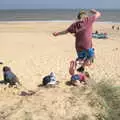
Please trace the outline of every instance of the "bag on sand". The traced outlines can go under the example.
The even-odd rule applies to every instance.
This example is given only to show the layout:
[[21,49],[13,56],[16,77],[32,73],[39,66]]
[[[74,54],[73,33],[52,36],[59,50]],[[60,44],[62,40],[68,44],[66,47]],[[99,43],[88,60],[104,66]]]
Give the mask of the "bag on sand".
[[55,85],[56,83],[56,78],[54,73],[52,72],[51,71],[50,75],[45,76],[43,79],[43,85],[52,84],[50,85]]
[[46,75],[43,79],[43,85],[45,86],[46,85],[51,81],[50,76],[49,74],[47,77]]

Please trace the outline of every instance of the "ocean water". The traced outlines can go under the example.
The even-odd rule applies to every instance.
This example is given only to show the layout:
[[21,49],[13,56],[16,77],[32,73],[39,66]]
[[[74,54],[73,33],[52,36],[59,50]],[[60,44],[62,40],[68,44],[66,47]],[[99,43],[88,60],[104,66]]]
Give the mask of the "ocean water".
[[[0,10],[0,21],[70,21],[76,19],[76,16],[79,11],[78,9],[41,9],[37,10]],[[100,19],[97,21],[102,22],[120,22],[120,10],[98,10],[101,11],[102,15]]]

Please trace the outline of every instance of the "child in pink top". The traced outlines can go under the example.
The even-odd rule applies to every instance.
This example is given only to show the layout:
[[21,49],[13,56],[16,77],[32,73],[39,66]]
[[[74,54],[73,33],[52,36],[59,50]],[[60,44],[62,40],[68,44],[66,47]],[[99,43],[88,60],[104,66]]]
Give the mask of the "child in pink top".
[[87,84],[87,80],[91,77],[90,76],[88,72],[84,72],[84,68],[82,67],[81,67],[77,69],[76,70],[76,66],[75,63],[76,65],[75,61],[71,61],[70,64],[69,72],[71,76],[71,83],[76,86],[80,86],[82,84],[80,83]]

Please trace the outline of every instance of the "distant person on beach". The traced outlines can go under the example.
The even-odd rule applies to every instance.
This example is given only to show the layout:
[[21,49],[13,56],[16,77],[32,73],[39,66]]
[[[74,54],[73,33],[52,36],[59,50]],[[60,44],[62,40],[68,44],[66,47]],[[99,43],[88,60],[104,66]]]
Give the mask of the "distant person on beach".
[[100,33],[96,30],[95,33],[96,34]]
[[113,31],[115,28],[114,24],[112,27]]
[[115,29],[119,31],[120,30],[119,26],[114,27],[116,26],[114,25],[113,24],[112,29],[115,30]]
[[119,30],[120,29],[118,25],[117,30]]
[[3,72],[4,82],[5,84],[9,84],[10,88],[11,87],[18,84],[21,85],[16,75],[12,72],[10,67],[6,66],[3,67]]
[[76,66],[75,63],[76,65],[75,61],[71,61],[70,63],[69,72],[70,76],[71,74],[71,84],[72,84],[76,86],[80,86],[81,84],[86,85],[88,80],[90,79],[90,76],[88,72],[84,72],[84,68],[82,67],[80,67],[76,69]]
[[0,61],[1,66],[2,64],[4,63]]
[[63,35],[69,33],[74,34],[75,38],[76,38],[75,45],[77,53],[78,58],[77,56],[76,62],[77,64],[77,60],[80,65],[81,63],[81,67],[85,68],[83,67],[90,65],[91,65],[92,61],[93,63],[94,53],[94,49],[92,47],[92,26],[95,21],[101,16],[101,13],[100,12],[93,9],[88,12],[93,13],[89,17],[85,11],[80,11],[78,15],[77,16],[77,21],[72,24],[65,30],[58,32],[54,32],[53,35],[56,36]]

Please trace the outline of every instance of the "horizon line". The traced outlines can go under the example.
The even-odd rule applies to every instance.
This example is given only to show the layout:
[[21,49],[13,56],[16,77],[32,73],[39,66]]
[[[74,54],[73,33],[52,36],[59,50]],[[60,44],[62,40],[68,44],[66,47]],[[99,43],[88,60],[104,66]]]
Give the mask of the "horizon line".
[[[1,10],[55,10],[53,9],[57,10],[55,9],[60,10],[74,10],[83,9],[88,10],[93,8],[15,8],[17,9],[13,8],[7,8],[5,9],[0,9]],[[120,8],[96,8],[94,9],[101,10],[120,10]]]

